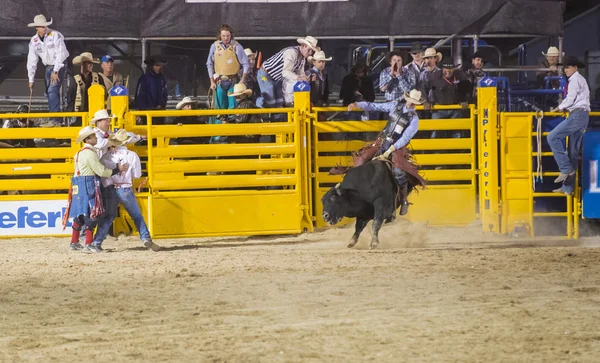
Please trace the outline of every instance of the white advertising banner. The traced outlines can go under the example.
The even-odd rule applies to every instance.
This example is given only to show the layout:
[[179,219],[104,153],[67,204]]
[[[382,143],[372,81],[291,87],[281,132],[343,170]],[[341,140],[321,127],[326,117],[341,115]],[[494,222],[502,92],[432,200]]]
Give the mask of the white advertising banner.
[[0,236],[16,236],[71,235],[71,223],[68,222],[67,227],[63,232],[62,227],[62,219],[65,212],[66,214],[66,199],[62,200],[48,200],[26,201],[6,201],[0,202]]

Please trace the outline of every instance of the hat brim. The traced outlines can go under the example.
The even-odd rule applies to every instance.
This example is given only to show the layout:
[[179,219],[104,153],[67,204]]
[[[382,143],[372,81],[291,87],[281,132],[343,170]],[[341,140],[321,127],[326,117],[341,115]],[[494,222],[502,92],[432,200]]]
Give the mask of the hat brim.
[[458,68],[462,65],[460,64],[452,64],[454,65],[446,64],[441,64],[443,65],[438,66],[443,69],[444,68],[448,69],[453,68]]
[[176,106],[176,109],[179,110],[185,106],[185,105],[192,104],[196,104],[199,102],[191,100],[193,101],[188,101],[184,102],[184,101],[179,102]]
[[126,145],[128,140],[128,139],[121,141],[122,140],[118,140],[110,139],[109,137],[108,144],[111,146],[116,146],[114,147],[122,146]]
[[571,66],[575,66],[579,68],[585,68],[586,66],[585,64],[579,61],[578,60],[577,64],[571,64],[557,63],[556,66],[564,67]]
[[332,59],[332,57],[331,57],[320,59],[312,57],[311,56],[312,60],[310,61],[331,61]]
[[144,60],[144,64],[151,66],[158,65],[165,65],[169,62],[166,60],[155,60],[151,59],[149,60]]
[[408,102],[409,102],[413,104],[417,104],[419,105],[425,103],[426,100],[423,98],[422,98],[419,100],[415,99],[410,97],[408,93],[404,93],[403,98]]
[[[556,54],[552,54],[544,53],[543,51],[541,52],[545,57],[552,56],[556,56],[558,57],[560,53]],[[565,52],[562,53],[562,54],[564,58]]]
[[254,93],[253,92],[251,89],[247,89],[243,91],[238,93],[231,93],[230,96],[236,97],[244,95],[249,97],[250,96]]
[[52,17],[51,20],[49,22],[43,23],[30,23],[29,22],[28,27],[32,28],[37,27],[46,27],[50,26],[53,22],[53,21]]
[[86,133],[85,133],[82,135],[78,136],[78,138],[76,140],[76,144],[78,144],[82,142],[87,138],[90,136],[95,134],[95,131],[91,131]]
[[111,120],[110,119],[118,118],[115,116],[110,116],[108,117],[96,118],[92,118],[89,122],[90,125],[98,123],[96,122],[98,121],[107,119]]
[[[441,62],[443,56],[442,55],[440,52],[437,52],[435,55],[436,60],[437,60],[438,63]],[[424,55],[423,59],[424,58],[434,57],[434,56],[428,55]]]
[[91,59],[85,57],[77,56],[72,60],[73,65],[78,65],[84,62],[90,62],[95,64],[99,64],[101,63],[99,59],[95,58]]
[[303,38],[297,38],[297,42],[300,44],[304,44],[308,46],[314,51],[317,52],[318,50],[318,49]]

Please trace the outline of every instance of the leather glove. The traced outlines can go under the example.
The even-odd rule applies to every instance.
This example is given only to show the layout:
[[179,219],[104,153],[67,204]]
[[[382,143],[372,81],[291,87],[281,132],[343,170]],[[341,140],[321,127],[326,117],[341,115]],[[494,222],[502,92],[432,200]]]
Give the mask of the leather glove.
[[391,147],[381,155],[376,158],[377,159],[383,160],[388,159],[391,154],[392,153],[397,150],[396,149],[393,145]]

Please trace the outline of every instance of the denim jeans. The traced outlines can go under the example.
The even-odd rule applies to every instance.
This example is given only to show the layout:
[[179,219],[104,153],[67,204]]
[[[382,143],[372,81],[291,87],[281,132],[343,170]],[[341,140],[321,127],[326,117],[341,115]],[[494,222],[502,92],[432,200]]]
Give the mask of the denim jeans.
[[[461,110],[441,110],[432,112],[432,119],[448,119],[461,118],[462,114]],[[439,132],[433,130],[431,138],[438,138],[439,136],[443,137],[449,133],[449,131]],[[461,131],[455,131],[451,133],[451,138],[461,138]]]
[[[113,189],[114,193],[108,191],[107,195],[113,195],[117,202],[123,206],[132,219],[140,235],[140,239],[143,241],[151,239],[150,234],[134,194],[132,188],[116,188],[109,187],[107,190]],[[93,244],[96,246],[100,246],[103,241],[106,237],[111,226],[117,214],[107,213],[101,218]]]
[[[552,151],[561,173],[565,174],[569,174],[577,169],[579,150],[581,146],[583,135],[589,123],[589,112],[581,110],[575,110],[563,121],[551,131],[547,137],[548,143]],[[567,151],[565,144],[566,137],[569,137],[569,150]]]
[[282,84],[282,81],[276,81],[271,78],[263,69],[260,69],[257,74],[258,83],[260,88],[263,99],[262,103],[264,108],[277,108],[281,107],[284,103]]
[[64,80],[66,68],[62,67],[58,73],[59,77],[59,81],[55,84],[51,84],[51,76],[53,73],[54,66],[47,66],[45,72],[45,82],[47,97],[48,98],[49,112],[61,112],[60,97],[60,90],[63,79]]
[[215,109],[232,109],[237,107],[237,103],[235,97],[228,95],[233,92],[234,83],[230,81],[222,81],[217,84],[215,92]]

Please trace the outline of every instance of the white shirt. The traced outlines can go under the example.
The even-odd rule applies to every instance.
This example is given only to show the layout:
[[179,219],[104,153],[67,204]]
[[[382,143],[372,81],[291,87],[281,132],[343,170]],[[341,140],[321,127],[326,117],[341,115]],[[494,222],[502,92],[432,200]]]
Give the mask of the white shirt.
[[[97,143],[95,147],[99,158],[101,158],[107,152],[109,147],[108,142],[108,137],[114,134],[109,129],[106,133],[100,129],[96,128]],[[128,135],[131,137],[127,140],[127,144],[135,143],[141,139],[141,136],[128,132]]]
[[588,85],[584,77],[579,72],[575,72],[569,77],[567,95],[558,107],[562,111],[566,110],[571,111],[575,109],[582,109],[590,111],[590,93]]
[[63,66],[65,61],[69,55],[64,41],[64,37],[60,32],[50,29],[49,29],[42,42],[37,33],[31,39],[29,45],[29,51],[27,61],[27,66],[29,82],[34,82],[34,78],[37,68],[38,59],[41,59],[43,64],[46,66],[54,66],[53,72],[58,72]]
[[119,173],[107,178],[102,178],[102,184],[106,187],[112,185],[116,185],[117,188],[129,188],[133,186],[133,179],[141,178],[142,171],[140,159],[136,153],[130,150],[128,150],[126,146],[119,146],[113,150],[104,154],[100,161],[106,168],[115,169],[118,163],[126,163],[130,165],[126,172]]

